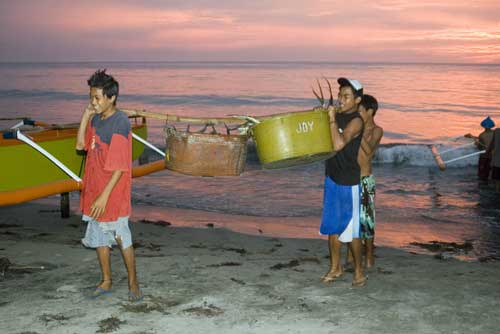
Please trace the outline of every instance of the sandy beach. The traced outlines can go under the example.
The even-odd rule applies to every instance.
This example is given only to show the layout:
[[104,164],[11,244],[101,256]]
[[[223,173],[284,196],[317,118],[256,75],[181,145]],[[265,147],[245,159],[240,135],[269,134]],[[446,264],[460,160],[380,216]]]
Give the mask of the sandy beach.
[[[500,298],[500,266],[498,262],[466,262],[430,255],[414,254],[393,248],[377,247],[376,267],[367,272],[369,279],[364,288],[351,288],[352,273],[347,272],[342,278],[330,284],[320,283],[320,278],[328,268],[328,254],[326,241],[321,239],[296,239],[261,235],[251,221],[257,222],[259,218],[249,217],[246,225],[250,234],[233,232],[223,227],[239,217],[228,215],[176,209],[163,216],[145,207],[135,209],[132,228],[136,249],[138,274],[145,296],[143,303],[128,303],[126,274],[118,248],[111,253],[114,278],[113,293],[95,300],[87,299],[86,292],[101,278],[94,250],[84,248],[80,243],[85,227],[76,211],[67,219],[60,218],[57,197],[20,205],[0,208],[0,258],[4,258],[0,279],[0,328],[2,333],[364,333],[497,333]],[[180,227],[182,220],[191,220],[198,228]],[[12,263],[6,267],[5,257]]]

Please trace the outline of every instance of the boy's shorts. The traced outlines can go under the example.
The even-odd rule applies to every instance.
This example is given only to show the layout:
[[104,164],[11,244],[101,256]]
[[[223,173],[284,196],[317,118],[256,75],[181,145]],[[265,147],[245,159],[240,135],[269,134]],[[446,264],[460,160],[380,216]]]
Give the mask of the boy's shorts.
[[121,239],[122,248],[125,249],[132,246],[132,239],[131,232],[128,225],[128,217],[121,217],[112,222],[98,222],[88,216],[83,215],[82,220],[88,222],[85,236],[82,240],[83,245],[90,248],[105,247],[111,247],[117,244],[116,237]]
[[345,243],[350,242],[355,238],[360,238],[360,184],[349,186],[336,184],[332,179],[327,176],[325,180],[322,218],[320,228],[320,235],[339,235],[338,240]]
[[366,239],[370,239],[374,238],[375,230],[374,232],[375,224],[375,179],[372,174],[369,176],[365,176],[361,178],[361,205],[360,216],[361,234],[361,238]]

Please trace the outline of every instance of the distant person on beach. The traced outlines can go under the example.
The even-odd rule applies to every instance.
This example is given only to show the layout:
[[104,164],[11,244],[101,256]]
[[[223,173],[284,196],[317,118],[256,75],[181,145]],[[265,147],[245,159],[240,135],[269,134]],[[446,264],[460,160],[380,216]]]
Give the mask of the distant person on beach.
[[103,70],[98,70],[89,78],[88,83],[90,90],[90,102],[83,113],[77,137],[76,150],[83,150],[87,152],[80,205],[83,214],[82,220],[88,222],[85,236],[82,242],[86,247],[96,248],[97,256],[102,274],[102,279],[90,296],[96,298],[111,293],[112,283],[110,260],[110,250],[112,246],[118,244],[120,248],[128,274],[129,301],[140,301],[144,297],[137,282],[134,249],[132,245],[132,237],[128,224],[128,220],[131,213],[131,187],[132,147],[131,126],[126,114],[116,108],[116,103],[119,91],[119,85],[117,81]]
[[336,154],[326,162],[323,209],[320,233],[328,236],[328,240],[330,255],[330,269],[322,278],[322,282],[331,282],[343,275],[344,271],[341,261],[341,243],[348,243],[353,255],[354,263],[354,274],[352,286],[363,286],[367,279],[364,274],[361,262],[362,251],[361,232],[359,217],[360,195],[360,168],[357,159],[363,133],[363,120],[357,111],[363,95],[363,88],[359,81],[339,77],[338,107],[329,106],[329,114],[332,142]]
[[492,169],[491,178],[495,181],[495,185],[496,193],[500,195],[500,128],[496,128],[493,133],[493,138],[488,148],[486,153],[491,154],[492,158],[492,163],[491,161]]
[[[476,147],[480,150],[487,150],[493,138],[493,132],[492,128],[496,125],[489,116],[480,123],[484,130],[476,137],[466,133],[465,137],[474,139]],[[480,179],[486,181],[489,179],[491,166],[491,153],[486,152],[479,155],[478,166],[478,172],[477,174]]]

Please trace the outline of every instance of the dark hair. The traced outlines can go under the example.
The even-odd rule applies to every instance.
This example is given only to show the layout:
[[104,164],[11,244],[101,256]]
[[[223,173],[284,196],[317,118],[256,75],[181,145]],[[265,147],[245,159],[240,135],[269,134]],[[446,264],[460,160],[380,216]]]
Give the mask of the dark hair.
[[378,103],[375,97],[374,97],[370,95],[366,94],[364,95],[363,95],[361,100],[360,105],[364,107],[366,110],[371,109],[373,110],[373,115],[374,117],[378,109]]
[[103,94],[110,98],[114,95],[116,97],[114,103],[115,106],[118,97],[119,91],[119,85],[117,81],[110,75],[106,74],[106,69],[102,70],[97,70],[87,81],[89,87],[94,88],[99,88],[103,90]]

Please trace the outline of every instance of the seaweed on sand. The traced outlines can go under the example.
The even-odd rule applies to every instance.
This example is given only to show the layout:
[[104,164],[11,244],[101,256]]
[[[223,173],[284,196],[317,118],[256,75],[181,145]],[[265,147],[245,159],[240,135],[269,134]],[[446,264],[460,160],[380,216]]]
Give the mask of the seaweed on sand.
[[437,241],[435,240],[428,243],[413,242],[409,244],[420,247],[432,252],[468,252],[472,250],[473,246],[471,241],[466,241],[463,243],[447,242]]
[[126,321],[123,321],[116,317],[113,316],[99,321],[98,326],[99,324],[99,330],[95,333],[110,333],[115,331],[119,329],[121,325],[126,323]]

